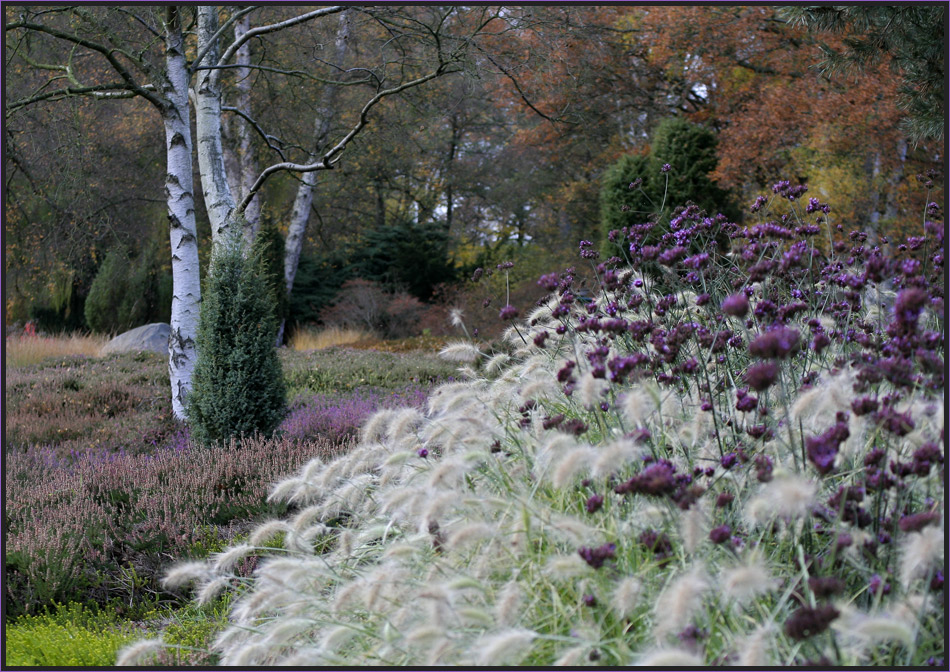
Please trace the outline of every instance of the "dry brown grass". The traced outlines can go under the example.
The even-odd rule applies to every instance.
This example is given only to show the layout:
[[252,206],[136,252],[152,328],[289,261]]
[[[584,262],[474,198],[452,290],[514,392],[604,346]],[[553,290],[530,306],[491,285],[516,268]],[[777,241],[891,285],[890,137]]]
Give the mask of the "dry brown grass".
[[323,329],[301,328],[296,330],[289,339],[289,344],[292,349],[298,351],[317,350],[335,346],[345,346],[350,345],[373,338],[371,334],[357,329],[345,329],[333,327]]
[[74,334],[54,336],[13,336],[5,339],[6,364],[9,367],[20,367],[35,364],[46,359],[74,355],[97,357],[101,349],[111,338],[107,335],[85,335]]

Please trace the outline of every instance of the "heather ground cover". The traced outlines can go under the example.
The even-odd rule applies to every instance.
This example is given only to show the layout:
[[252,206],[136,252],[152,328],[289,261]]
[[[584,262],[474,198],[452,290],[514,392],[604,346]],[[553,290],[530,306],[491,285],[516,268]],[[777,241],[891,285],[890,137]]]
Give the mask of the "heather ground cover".
[[[287,503],[288,512],[253,529],[246,539],[203,562],[182,564],[165,575],[166,586],[194,585],[200,604],[222,592],[233,597],[228,626],[214,642],[222,663],[233,665],[630,665],[685,667],[705,665],[944,665],[946,653],[945,518],[945,240],[940,207],[929,204],[920,234],[892,242],[836,225],[830,206],[804,195],[807,187],[781,182],[752,204],[753,221],[743,228],[688,207],[675,211],[671,219],[611,232],[617,256],[604,260],[587,240],[580,243],[580,260],[598,280],[589,299],[575,285],[577,268],[541,276],[539,286],[549,294],[534,307],[505,305],[498,317],[510,323],[503,349],[462,341],[446,346],[442,355],[461,364],[458,380],[440,386],[423,407],[381,409],[362,426],[357,446],[342,455],[314,459],[272,488],[271,501]],[[165,645],[155,640],[129,648],[121,661],[145,661]],[[259,557],[251,577],[234,570],[244,557]]]
[[[281,352],[282,364],[293,382],[291,409],[274,438],[248,437],[217,448],[192,445],[187,428],[171,419],[166,360],[151,352],[100,357],[56,354],[25,366],[8,366],[5,377],[6,410],[5,475],[5,600],[8,619],[27,614],[10,631],[8,654],[43,665],[111,664],[117,648],[145,627],[163,629],[166,638],[181,646],[162,660],[168,664],[209,662],[207,638],[221,625],[226,601],[200,608],[182,608],[184,593],[163,588],[158,580],[168,564],[183,557],[201,558],[246,535],[255,521],[287,511],[286,504],[266,500],[270,484],[317,456],[327,459],[348,449],[361,423],[378,408],[404,404],[423,405],[428,389],[454,371],[452,365],[420,352],[398,354],[336,349],[326,352]],[[64,640],[87,642],[67,657]],[[243,558],[240,571],[251,573],[254,558]],[[95,609],[94,620],[82,609]]]

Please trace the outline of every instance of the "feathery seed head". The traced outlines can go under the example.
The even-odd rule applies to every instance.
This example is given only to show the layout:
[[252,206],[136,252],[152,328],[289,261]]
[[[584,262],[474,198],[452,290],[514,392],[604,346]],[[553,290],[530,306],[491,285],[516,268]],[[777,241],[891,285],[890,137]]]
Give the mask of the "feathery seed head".
[[207,579],[210,575],[210,570],[206,562],[200,561],[193,561],[179,564],[172,568],[165,576],[162,581],[162,585],[167,588],[173,589],[184,585],[188,583]]
[[454,361],[464,363],[475,363],[482,354],[477,347],[466,341],[456,341],[448,344],[438,353],[439,357],[448,361]]
[[702,567],[697,566],[692,570],[671,582],[662,592],[657,599],[655,610],[656,622],[655,631],[658,638],[662,638],[667,634],[681,630],[688,624],[693,614],[700,607],[703,595],[710,586]]
[[525,629],[513,628],[498,633],[481,637],[473,644],[473,653],[475,653],[477,664],[483,666],[517,664],[527,653],[538,633]]
[[927,526],[920,530],[906,534],[901,544],[900,577],[902,585],[907,588],[915,578],[928,577],[932,568],[943,560],[945,551],[944,543],[945,535],[943,527]]
[[611,608],[617,613],[620,618],[627,618],[631,616],[638,605],[640,596],[642,591],[642,584],[636,577],[628,576],[619,581],[615,587],[610,602]]
[[214,562],[214,572],[226,572],[231,570],[236,563],[255,550],[254,546],[247,544],[240,544],[230,548],[223,552],[212,555]]
[[766,667],[772,665],[773,661],[769,651],[776,629],[774,624],[770,622],[760,626],[748,636],[743,639],[737,648],[739,656],[736,664],[743,667]]
[[700,667],[704,665],[703,660],[693,653],[682,649],[659,649],[646,653],[632,664],[639,667],[660,668],[675,668],[680,669],[694,667]]
[[156,638],[137,641],[130,645],[125,647],[119,651],[117,655],[116,666],[122,667],[129,666],[137,666],[149,664],[151,656],[158,654],[166,648],[166,643],[160,638]]
[[814,482],[792,474],[782,474],[775,477],[771,482],[763,484],[759,494],[748,503],[746,509],[746,515],[750,522],[756,525],[767,523],[775,517],[779,517],[791,519],[806,516],[809,512],[817,491],[817,486]]
[[768,568],[761,557],[757,553],[743,564],[723,571],[720,576],[719,584],[724,596],[741,604],[745,604],[756,595],[768,592],[776,588],[777,584],[775,579],[770,574]]
[[499,593],[495,604],[494,611],[495,616],[499,624],[506,626],[516,623],[519,617],[523,598],[523,592],[519,583],[515,580],[511,580],[505,584]]
[[251,534],[248,541],[253,546],[260,546],[271,539],[278,534],[289,531],[292,527],[285,522],[280,520],[272,520],[259,525]]

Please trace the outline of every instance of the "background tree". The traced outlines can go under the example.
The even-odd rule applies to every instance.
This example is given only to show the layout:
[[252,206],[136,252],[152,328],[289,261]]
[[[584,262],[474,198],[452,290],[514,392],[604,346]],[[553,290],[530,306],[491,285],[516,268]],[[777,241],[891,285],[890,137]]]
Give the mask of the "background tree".
[[605,172],[601,197],[601,245],[608,257],[617,254],[616,246],[606,239],[611,230],[651,222],[657,225],[647,240],[653,245],[667,230],[670,214],[675,208],[692,203],[706,211],[709,216],[724,214],[731,222],[738,219],[739,211],[729,193],[710,178],[717,166],[717,139],[713,131],[681,118],[669,118],[660,123],[652,134],[649,154],[632,154],[623,156]]
[[886,59],[902,80],[897,93],[897,104],[908,113],[904,126],[915,142],[928,138],[943,140],[946,120],[946,30],[947,8],[941,5],[857,5],[853,6],[803,6],[784,8],[784,16],[790,21],[799,23],[814,31],[830,31],[843,36],[841,48],[822,43],[820,47],[827,58],[819,66],[830,72],[841,72],[859,77]]

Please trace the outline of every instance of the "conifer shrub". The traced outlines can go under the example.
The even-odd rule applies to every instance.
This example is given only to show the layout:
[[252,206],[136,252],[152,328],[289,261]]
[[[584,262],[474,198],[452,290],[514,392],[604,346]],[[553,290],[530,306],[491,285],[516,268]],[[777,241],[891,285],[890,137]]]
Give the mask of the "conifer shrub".
[[259,247],[245,257],[240,240],[232,239],[221,244],[215,251],[204,291],[196,343],[198,354],[193,377],[193,387],[187,401],[187,415],[193,439],[200,443],[218,443],[243,434],[269,434],[277,427],[285,412],[285,389],[281,367],[274,345],[277,327],[273,295],[267,282]]
[[168,321],[170,316],[172,287],[170,270],[163,265],[162,259],[167,258],[167,252],[163,253],[157,241],[149,241],[137,256],[133,257],[126,246],[120,245],[112,249],[106,256],[93,281],[84,305],[84,314],[87,325],[95,332],[104,333],[120,332],[154,321]]
[[284,238],[278,229],[276,222],[270,217],[264,216],[261,221],[261,225],[254,243],[255,253],[261,256],[263,273],[272,295],[275,308],[275,317],[278,324],[287,317],[289,304],[284,276]]
[[654,245],[671,229],[663,222],[669,222],[674,205],[693,203],[712,217],[720,213],[733,222],[740,214],[729,193],[718,186],[709,176],[717,165],[717,137],[712,130],[680,118],[669,118],[660,123],[652,134],[650,154],[625,155],[605,171],[600,198],[603,247],[611,254],[616,252],[616,246],[608,238],[609,231],[651,223],[655,224],[644,243]]

